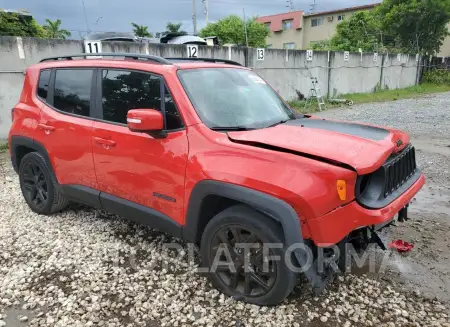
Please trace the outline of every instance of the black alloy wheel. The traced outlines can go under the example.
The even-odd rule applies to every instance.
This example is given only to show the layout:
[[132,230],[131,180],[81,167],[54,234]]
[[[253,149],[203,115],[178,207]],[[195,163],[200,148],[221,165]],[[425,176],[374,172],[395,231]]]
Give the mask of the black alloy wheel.
[[212,248],[210,262],[213,262],[213,268],[220,279],[233,293],[247,297],[259,297],[269,292],[275,283],[277,275],[277,269],[276,264],[270,260],[271,252],[263,250],[263,242],[260,236],[256,232],[245,226],[234,225],[231,225],[220,228],[214,236],[211,244]]
[[48,188],[49,181],[47,181],[46,177],[42,169],[35,163],[30,161],[26,162],[23,168],[23,184],[24,196],[29,203],[33,203],[37,209],[42,209],[46,207],[49,199]]
[[218,213],[208,222],[202,234],[200,247],[203,267],[208,269],[208,276],[213,286],[227,296],[232,297],[236,300],[258,305],[275,305],[281,303],[292,291],[297,281],[297,274],[291,267],[285,257],[291,257],[284,244],[284,234],[280,224],[270,217],[261,212],[243,204],[237,204]]
[[68,205],[69,200],[60,190],[55,177],[52,178],[53,172],[50,164],[48,164],[43,155],[37,152],[30,152],[23,157],[20,161],[19,170],[19,177],[22,193],[30,209],[36,213],[45,215],[49,215],[61,211]]

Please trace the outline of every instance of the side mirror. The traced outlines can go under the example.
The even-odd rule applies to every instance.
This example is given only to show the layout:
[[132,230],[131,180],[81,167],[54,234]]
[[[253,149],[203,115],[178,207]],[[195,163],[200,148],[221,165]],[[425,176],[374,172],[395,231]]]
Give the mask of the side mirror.
[[133,109],[128,111],[127,116],[127,123],[128,127],[131,131],[140,132],[151,132],[162,133],[164,126],[164,121],[162,113],[156,110],[152,109]]

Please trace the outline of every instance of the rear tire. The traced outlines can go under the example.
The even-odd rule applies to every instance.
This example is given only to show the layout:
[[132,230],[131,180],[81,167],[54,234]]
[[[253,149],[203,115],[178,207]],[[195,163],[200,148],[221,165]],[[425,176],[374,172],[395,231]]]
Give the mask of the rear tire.
[[[234,267],[233,272],[226,267],[208,272],[212,285],[221,292],[238,300],[258,305],[276,305],[283,301],[292,291],[296,283],[296,273],[289,268],[285,261],[285,247],[279,248],[270,247],[270,252],[265,253],[262,249],[262,244],[283,244],[283,234],[281,226],[271,218],[245,205],[237,205],[229,208],[216,215],[207,225],[202,236],[201,251],[204,267],[222,267],[217,265],[217,258],[221,263],[229,261],[230,267]],[[246,243],[255,245],[255,249],[246,250],[236,247],[236,243]],[[219,250],[228,249],[230,256],[225,258],[225,261],[221,260],[225,256],[216,256]],[[267,267],[263,269],[264,261],[270,257],[279,256],[281,260],[268,260]],[[248,260],[247,264],[243,264],[243,260]]]
[[37,152],[31,152],[24,156],[20,163],[19,174],[20,185],[22,193],[27,203],[31,210],[39,214],[48,215],[61,211],[68,205],[69,201],[59,190],[57,184],[52,178],[50,168],[42,155]]

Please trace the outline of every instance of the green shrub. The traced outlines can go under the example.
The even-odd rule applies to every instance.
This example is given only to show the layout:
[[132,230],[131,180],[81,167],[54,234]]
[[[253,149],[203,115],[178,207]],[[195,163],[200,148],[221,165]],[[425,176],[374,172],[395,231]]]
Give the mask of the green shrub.
[[8,143],[4,143],[0,142],[0,153],[5,152],[8,150]]
[[431,70],[433,71],[428,71],[424,73],[423,78],[423,82],[425,83],[438,84],[443,84],[450,85],[450,71],[444,70]]

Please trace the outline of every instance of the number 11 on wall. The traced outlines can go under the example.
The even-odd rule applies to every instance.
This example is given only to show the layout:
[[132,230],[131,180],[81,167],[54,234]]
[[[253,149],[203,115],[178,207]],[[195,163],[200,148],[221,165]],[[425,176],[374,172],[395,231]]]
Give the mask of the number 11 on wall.
[[[85,53],[90,54],[98,54],[102,52],[102,45],[101,41],[84,40],[84,47]],[[101,58],[101,56],[88,56],[91,58]]]

